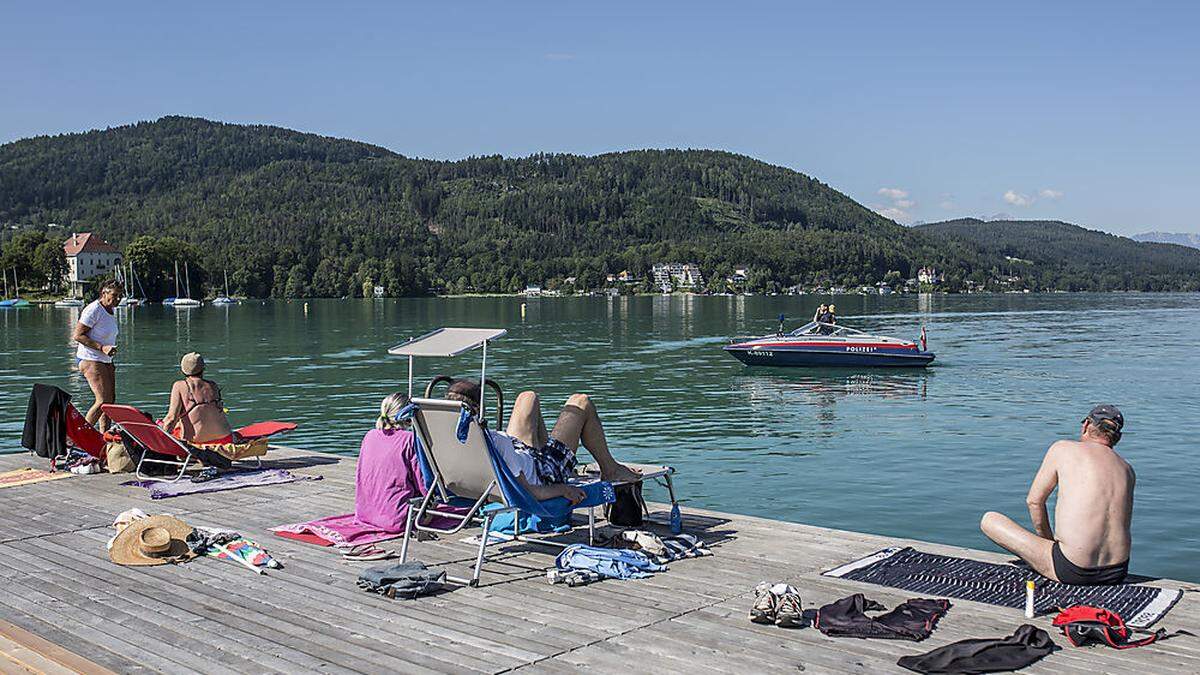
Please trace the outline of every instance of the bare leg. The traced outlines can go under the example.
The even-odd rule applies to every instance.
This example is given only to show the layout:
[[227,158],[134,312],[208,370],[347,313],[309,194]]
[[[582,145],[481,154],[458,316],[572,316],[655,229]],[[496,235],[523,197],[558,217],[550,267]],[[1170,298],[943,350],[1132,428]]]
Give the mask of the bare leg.
[[574,452],[581,443],[596,460],[600,467],[602,477],[606,480],[617,482],[632,482],[641,478],[637,472],[617,462],[610,452],[602,425],[594,404],[586,394],[574,394],[568,400],[561,412],[550,435],[561,442]]
[[1052,554],[1053,540],[1043,538],[1023,527],[1005,515],[995,512],[988,512],[983,517],[980,524],[981,530],[996,544],[1017,555],[1039,573],[1053,580],[1058,581],[1054,570]]
[[115,402],[115,368],[110,364],[84,360],[80,365],[80,371],[87,381],[95,397],[95,401],[85,415],[85,419],[102,432],[107,429],[107,418],[102,414],[101,405]]
[[531,448],[540,448],[544,446],[549,438],[545,423],[540,410],[540,399],[534,391],[523,391],[518,396],[513,405],[507,428],[507,434],[521,441]]

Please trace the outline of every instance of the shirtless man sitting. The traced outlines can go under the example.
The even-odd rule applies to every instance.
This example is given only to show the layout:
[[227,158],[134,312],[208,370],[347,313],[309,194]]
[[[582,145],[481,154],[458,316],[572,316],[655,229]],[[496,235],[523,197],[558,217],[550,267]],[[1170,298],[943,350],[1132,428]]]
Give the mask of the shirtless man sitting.
[[[1003,514],[988,511],[981,520],[981,529],[993,542],[1018,555],[1040,574],[1062,583],[1081,585],[1104,585],[1121,583],[1127,574],[1131,545],[1130,528],[1135,480],[1134,469],[1113,449],[1121,437],[1124,419],[1121,413],[1114,405],[1098,405],[1083,419],[1079,441],[1059,440],[1050,447],[1028,493],[1027,503],[1036,534],[1032,533]],[[1055,514],[1056,532],[1052,530],[1045,503],[1057,486],[1059,490]]]
[[[540,399],[534,391],[523,391],[514,402],[506,432],[489,431],[493,446],[499,451],[508,467],[528,491],[538,500],[563,496],[575,505],[585,497],[582,490],[565,482],[573,475],[576,464],[576,453],[581,443],[597,462],[604,480],[633,482],[640,479],[640,474],[616,461],[609,450],[606,437],[594,404],[586,394],[575,394],[569,397],[561,411],[552,430],[548,432],[540,408]],[[480,387],[474,380],[458,379],[451,383],[445,399],[463,402],[475,412],[479,411]]]

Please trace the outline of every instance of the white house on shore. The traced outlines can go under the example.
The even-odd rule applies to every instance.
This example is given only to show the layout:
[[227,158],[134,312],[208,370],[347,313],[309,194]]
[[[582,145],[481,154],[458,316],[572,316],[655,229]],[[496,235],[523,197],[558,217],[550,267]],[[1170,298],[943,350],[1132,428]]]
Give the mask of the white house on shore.
[[692,289],[701,287],[704,283],[702,274],[698,265],[691,263],[661,263],[653,265],[652,270],[655,285],[667,291],[673,286],[680,289]]
[[119,250],[93,233],[73,233],[63,245],[67,266],[66,280],[72,296],[82,297],[90,280],[97,277],[110,275],[123,259]]

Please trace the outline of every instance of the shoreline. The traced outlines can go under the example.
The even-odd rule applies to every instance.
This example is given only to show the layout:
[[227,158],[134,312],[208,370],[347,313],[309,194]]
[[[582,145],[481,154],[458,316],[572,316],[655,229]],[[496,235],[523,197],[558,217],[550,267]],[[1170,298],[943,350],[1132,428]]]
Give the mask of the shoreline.
[[[520,298],[527,300],[595,298],[698,297],[832,298],[874,297],[891,299],[927,296],[956,297],[961,296],[1010,296],[1081,295],[1086,294],[1109,295],[1194,295],[1200,292],[1176,290],[1166,291],[1116,290],[1105,291],[1086,290],[1082,291],[1053,291],[1005,292],[989,291],[965,292],[897,293],[882,295],[855,293],[754,294],[718,294],[683,292],[664,293],[639,293],[612,295],[601,293],[561,295],[547,294],[529,297],[523,293],[482,293],[371,297],[299,297],[295,298],[249,297],[234,298],[238,303],[275,301],[282,302],[304,302],[320,300],[347,301],[386,301],[418,299]],[[51,307],[62,298],[25,297],[31,307]],[[143,301],[140,306],[161,305],[160,301]],[[213,298],[203,298],[202,302],[210,306]],[[0,307],[0,309],[19,309],[8,307]]]

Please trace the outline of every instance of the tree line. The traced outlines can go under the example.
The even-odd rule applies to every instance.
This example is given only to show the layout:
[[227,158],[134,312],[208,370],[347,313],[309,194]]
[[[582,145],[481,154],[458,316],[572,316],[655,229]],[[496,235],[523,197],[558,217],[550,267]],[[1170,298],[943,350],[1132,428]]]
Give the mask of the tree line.
[[[656,262],[697,262],[708,279],[721,280],[736,267],[750,267],[754,290],[825,284],[850,287],[884,280],[890,273],[909,279],[921,265],[945,271],[948,286],[988,278],[1005,264],[1002,255],[966,240],[900,227],[812,177],[742,156],[717,151],[645,150],[586,157],[543,153],[523,158],[488,156],[452,161],[414,160],[375,146],[270,127],[225,124],[190,118],[169,118],[93,132],[28,139],[0,146],[0,222],[24,231],[93,231],[127,251],[152,298],[174,294],[173,261],[189,261],[194,295],[221,287],[226,271],[232,293],[255,297],[360,297],[379,284],[392,296],[477,292],[509,292],[574,276],[579,289],[601,288],[607,275],[626,270],[645,279]],[[1175,277],[1159,277],[1154,264],[1121,280],[1134,287],[1153,277],[1165,287],[1183,284]],[[1084,285],[1108,283],[1082,279]]]

